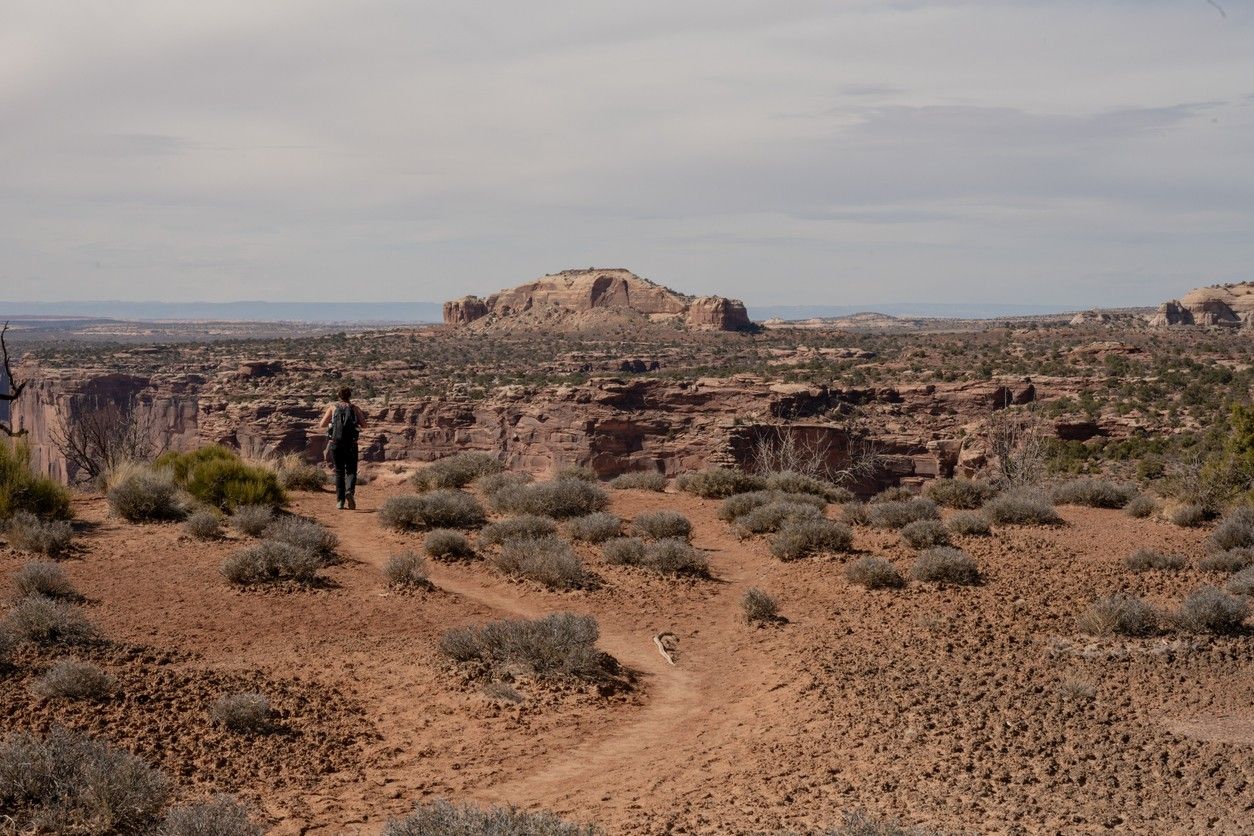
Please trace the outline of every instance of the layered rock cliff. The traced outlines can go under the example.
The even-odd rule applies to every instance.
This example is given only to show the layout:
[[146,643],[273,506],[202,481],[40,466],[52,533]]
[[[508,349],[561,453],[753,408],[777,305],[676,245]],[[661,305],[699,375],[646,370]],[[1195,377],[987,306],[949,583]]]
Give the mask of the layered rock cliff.
[[1208,326],[1249,327],[1254,326],[1254,281],[1195,288],[1179,300],[1171,300],[1162,304],[1150,321],[1150,325],[1158,327],[1179,326]]

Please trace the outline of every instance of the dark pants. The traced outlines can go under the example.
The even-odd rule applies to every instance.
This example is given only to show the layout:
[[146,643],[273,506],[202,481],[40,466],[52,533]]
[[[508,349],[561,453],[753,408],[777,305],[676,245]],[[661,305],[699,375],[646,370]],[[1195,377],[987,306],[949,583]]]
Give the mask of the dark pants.
[[335,468],[336,478],[336,491],[337,501],[342,502],[348,497],[354,496],[358,465],[358,448],[355,442],[342,442],[332,445],[331,453]]

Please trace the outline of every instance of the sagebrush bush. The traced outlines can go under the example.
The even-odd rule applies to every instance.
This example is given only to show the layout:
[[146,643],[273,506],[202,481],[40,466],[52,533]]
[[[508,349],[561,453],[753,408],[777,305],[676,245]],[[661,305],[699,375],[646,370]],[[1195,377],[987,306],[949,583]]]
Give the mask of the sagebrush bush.
[[95,628],[81,613],[77,608],[65,602],[37,595],[32,595],[16,601],[5,618],[2,628],[16,639],[44,645],[88,643],[96,639],[98,634]]
[[591,584],[591,578],[579,558],[575,555],[567,542],[554,536],[535,539],[510,540],[503,544],[499,553],[492,556],[491,561],[496,568],[509,575],[536,581],[548,588],[560,590],[583,588]]
[[1234,573],[1254,565],[1254,548],[1234,548],[1225,551],[1208,554],[1199,560],[1197,567],[1203,571],[1229,573]]
[[529,474],[503,471],[498,473],[487,474],[475,480],[474,485],[490,502],[498,492],[511,490],[532,483],[534,478]]
[[962,511],[952,515],[948,522],[949,531],[956,535],[969,536],[988,536],[991,532],[991,525],[989,520],[982,512],[972,511]]
[[1173,507],[1168,515],[1169,521],[1180,527],[1192,528],[1201,526],[1210,519],[1210,515],[1206,508],[1200,505],[1191,503],[1186,503]]
[[274,511],[271,507],[262,505],[243,505],[234,509],[228,519],[230,525],[239,533],[251,537],[259,537],[274,519]]
[[435,489],[459,489],[482,477],[503,472],[505,467],[494,455],[475,451],[468,451],[454,454],[436,461],[427,467],[415,473],[411,478],[411,482],[418,491],[425,491]]
[[29,448],[20,441],[16,444],[0,443],[0,523],[19,512],[27,512],[43,519],[68,519],[70,515],[70,494],[67,488],[54,480],[36,474],[29,465]]
[[602,831],[594,826],[568,823],[547,812],[529,812],[510,807],[480,808],[471,804],[455,804],[442,800],[419,805],[414,812],[404,818],[389,820],[381,836],[601,836]]
[[924,495],[939,505],[950,508],[965,510],[978,509],[987,501],[997,494],[997,489],[986,482],[969,479],[955,479],[944,478],[933,480],[926,485]]
[[765,489],[766,481],[762,477],[729,468],[715,468],[699,471],[683,473],[677,479],[676,484],[679,489],[705,498],[725,498],[734,494]]
[[1225,590],[1230,593],[1237,595],[1250,596],[1254,596],[1254,565],[1244,569],[1231,576],[1227,581],[1225,585]]
[[1119,509],[1125,507],[1138,492],[1134,485],[1121,484],[1099,479],[1083,478],[1069,481],[1055,486],[1052,490],[1053,503],[1085,506],[1099,508]]
[[922,549],[949,544],[949,538],[947,529],[941,521],[936,519],[922,519],[908,523],[900,529],[900,535],[903,541],[915,549]]
[[71,658],[64,658],[57,661],[33,684],[32,689],[35,694],[44,699],[91,700],[104,700],[112,694],[116,687],[116,679],[94,664]]
[[917,498],[916,494],[907,488],[900,486],[894,486],[885,489],[876,494],[869,500],[870,504],[877,504],[887,502],[903,502]]
[[263,828],[251,822],[248,809],[230,796],[220,795],[208,800],[195,802],[170,809],[166,814],[158,832],[158,836],[263,836]]
[[606,658],[594,646],[600,634],[596,620],[590,616],[562,612],[535,619],[503,620],[482,625],[455,628],[444,633],[440,642],[441,650],[452,659],[462,662],[476,661],[492,669],[517,666],[525,666],[540,679],[582,678],[597,679],[606,671]]
[[589,482],[598,482],[599,478],[596,472],[590,467],[578,465],[567,465],[560,468],[554,475],[554,480],[577,480]]
[[738,518],[736,522],[737,529],[743,536],[751,534],[762,534],[776,532],[789,523],[802,520],[823,518],[822,510],[810,504],[802,504],[783,501],[778,501],[759,506]]
[[839,503],[851,500],[854,496],[849,490],[826,480],[793,471],[783,471],[770,474],[766,477],[766,489],[787,493],[802,493],[822,497],[825,501]]
[[14,585],[18,596],[41,596],[52,599],[58,598],[67,599],[77,598],[78,594],[62,568],[55,563],[39,562],[31,562],[20,567],[13,575]]
[[286,490],[291,491],[318,492],[330,481],[327,471],[320,466],[307,462],[298,454],[292,454],[282,458],[276,465],[276,471],[280,485]]
[[5,811],[8,827],[15,833],[53,833],[102,835],[155,833],[159,815],[170,797],[170,784],[163,774],[130,754],[55,727],[45,739],[26,733],[13,733],[0,741],[0,809]]
[[614,564],[635,566],[670,575],[708,576],[709,571],[708,560],[685,540],[672,538],[658,540],[648,543],[636,537],[623,537],[607,541],[603,547],[603,553],[607,561]]
[[61,556],[70,549],[73,539],[73,530],[69,521],[57,520],[44,520],[29,512],[19,511],[9,519],[5,533],[10,545],[20,551],[52,557]]
[[187,453],[168,452],[155,461],[156,468],[168,470],[173,476],[174,481],[196,499],[207,505],[228,511],[243,505],[263,505],[278,508],[286,503],[286,496],[276,472],[266,467],[247,464],[234,453],[219,446],[209,446]]
[[263,536],[268,540],[287,544],[316,556],[325,562],[333,557],[339,544],[337,536],[324,526],[312,520],[295,516],[280,516],[272,521],[264,530]]
[[1164,553],[1149,549],[1138,549],[1125,559],[1125,566],[1133,572],[1144,572],[1154,570],[1173,571],[1185,568],[1187,562],[1183,556]]
[[690,539],[693,529],[691,521],[683,515],[677,512],[666,510],[659,510],[640,514],[633,519],[631,526],[632,533],[637,536],[652,539],[673,538]]
[[1132,498],[1124,507],[1124,512],[1127,516],[1135,518],[1147,518],[1152,516],[1158,511],[1158,504],[1152,497],[1142,494]]
[[382,525],[399,530],[428,530],[440,528],[455,529],[475,529],[481,527],[486,520],[486,513],[481,504],[471,495],[458,490],[440,489],[425,494],[390,497],[379,510],[378,516]]
[[985,503],[983,512],[993,523],[1001,525],[1054,525],[1063,522],[1057,513],[1049,496],[1036,488],[1016,488],[1004,492]]
[[479,534],[479,543],[486,545],[499,545],[513,540],[534,539],[555,536],[558,528],[551,518],[533,515],[520,515],[486,525]]
[[974,585],[980,583],[980,576],[977,564],[968,554],[956,548],[940,546],[928,549],[919,554],[911,568],[911,575],[915,580],[957,585]]
[[494,508],[504,513],[527,514],[561,519],[582,516],[605,509],[609,503],[608,494],[597,484],[575,479],[568,479],[502,488],[492,495],[491,500]]
[[167,521],[181,519],[187,514],[187,507],[173,478],[168,472],[143,469],[136,469],[108,490],[107,500],[112,512],[131,523]]
[[211,720],[233,732],[244,734],[257,734],[267,732],[271,727],[271,708],[268,700],[263,694],[256,692],[243,692],[220,696],[214,703],[210,711]]
[[644,559],[645,545],[644,541],[639,538],[631,537],[618,537],[606,541],[602,547],[602,553],[607,562],[618,565],[641,565]]
[[904,500],[889,500],[873,502],[867,508],[871,524],[878,528],[887,529],[899,529],[914,521],[939,518],[939,512],[936,505],[932,500],[920,497]]
[[425,559],[420,555],[410,550],[406,550],[390,557],[384,568],[384,573],[390,587],[401,589],[425,589],[431,586]]
[[778,603],[773,597],[763,590],[757,587],[750,587],[743,595],[741,599],[741,606],[743,615],[746,622],[752,624],[757,623],[772,622],[777,618],[778,608]]
[[865,556],[846,566],[845,575],[850,582],[863,586],[868,589],[899,588],[905,585],[905,581],[893,564],[884,558],[873,556]]
[[1213,587],[1207,586],[1196,591],[1184,601],[1174,615],[1174,620],[1181,628],[1190,632],[1224,634],[1241,632],[1244,621],[1249,614],[1249,603],[1243,599],[1223,592]]
[[826,506],[826,500],[821,497],[804,493],[787,493],[770,490],[762,490],[733,495],[724,500],[720,505],[718,514],[721,519],[734,522],[759,508],[773,504],[804,505],[810,506],[820,513]]
[[1142,636],[1149,635],[1157,631],[1159,623],[1159,616],[1153,608],[1136,597],[1120,595],[1097,598],[1077,619],[1077,626],[1080,631],[1095,636],[1123,635],[1130,636]]
[[430,556],[437,559],[456,559],[473,557],[475,553],[470,541],[465,534],[451,529],[435,529],[428,533],[424,539],[424,550]]
[[610,486],[617,490],[643,490],[657,492],[665,491],[666,479],[663,474],[655,471],[634,471],[619,475],[610,481]]
[[618,536],[621,530],[622,522],[617,516],[604,512],[598,512],[584,516],[575,518],[568,522],[568,532],[572,539],[579,541],[597,544]]
[[208,510],[201,510],[190,514],[184,524],[184,530],[190,537],[200,540],[215,540],[222,538],[222,529],[220,520],[217,514]]
[[221,565],[221,572],[226,580],[233,584],[244,586],[290,581],[311,586],[319,581],[317,572],[324,564],[323,558],[316,554],[283,542],[263,540],[228,557]]
[[1207,539],[1206,546],[1210,551],[1224,551],[1254,547],[1254,507],[1244,506],[1227,513]]
[[870,525],[870,512],[869,507],[866,503],[854,501],[843,503],[841,507],[841,519],[849,525]]
[[769,547],[772,555],[781,560],[794,560],[818,553],[848,552],[852,547],[853,535],[848,525],[823,518],[793,520],[787,522],[770,538]]

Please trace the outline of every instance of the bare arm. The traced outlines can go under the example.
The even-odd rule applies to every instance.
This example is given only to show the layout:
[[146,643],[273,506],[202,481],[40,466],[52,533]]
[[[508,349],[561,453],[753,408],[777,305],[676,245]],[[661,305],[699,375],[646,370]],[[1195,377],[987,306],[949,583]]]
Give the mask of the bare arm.
[[327,408],[318,424],[319,428],[324,428],[328,427],[331,421],[334,409],[334,407],[332,406]]
[[368,428],[368,425],[365,419],[364,412],[359,407],[354,404],[353,406],[359,430]]

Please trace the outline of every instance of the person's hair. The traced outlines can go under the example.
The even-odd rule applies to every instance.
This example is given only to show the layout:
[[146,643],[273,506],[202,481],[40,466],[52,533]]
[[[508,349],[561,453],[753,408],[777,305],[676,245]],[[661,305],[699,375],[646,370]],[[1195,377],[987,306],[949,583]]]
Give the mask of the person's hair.
[[349,387],[343,387],[338,390],[338,396],[342,401],[347,402],[351,401],[352,391]]

